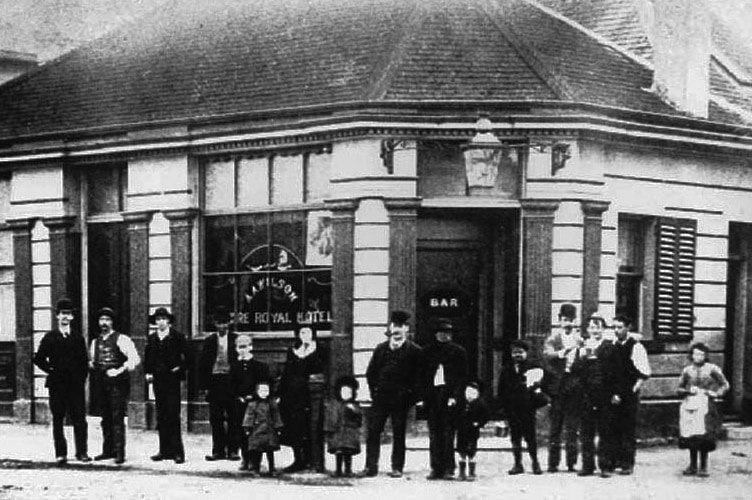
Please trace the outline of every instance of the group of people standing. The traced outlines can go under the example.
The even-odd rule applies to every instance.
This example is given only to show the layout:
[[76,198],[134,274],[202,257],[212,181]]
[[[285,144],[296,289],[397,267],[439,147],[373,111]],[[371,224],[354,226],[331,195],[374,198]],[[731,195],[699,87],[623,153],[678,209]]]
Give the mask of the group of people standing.
[[[514,463],[508,474],[523,474],[522,441],[526,442],[533,474],[543,474],[537,455],[536,411],[550,404],[547,473],[558,473],[563,443],[566,469],[574,472],[581,451],[580,476],[594,475],[597,464],[601,475],[632,474],[635,462],[635,432],[641,385],[651,375],[646,351],[636,335],[629,332],[629,320],[619,315],[613,319],[614,339],[604,339],[605,319],[596,313],[589,318],[582,334],[576,326],[576,307],[565,303],[559,311],[559,324],[543,343],[542,365],[528,359],[532,347],[524,340],[511,341],[508,360],[500,372],[496,405],[489,405],[479,382],[470,378],[466,349],[454,342],[454,324],[444,319],[435,324],[433,340],[422,348],[410,339],[409,312],[395,311],[391,313],[385,340],[376,346],[367,368],[366,379],[372,402],[367,421],[365,469],[358,475],[369,477],[378,475],[382,435],[387,420],[391,420],[392,446],[389,477],[402,477],[405,463],[407,420],[413,405],[428,419],[431,480],[456,478],[455,451],[459,456],[459,480],[476,479],[475,457],[480,431],[496,408],[509,425]],[[352,456],[359,453],[364,413],[357,400],[358,381],[351,376],[340,377],[328,398],[329,353],[311,326],[301,326],[286,356],[281,376],[273,377],[269,366],[254,357],[252,336],[230,331],[231,316],[221,307],[212,315],[216,331],[205,340],[198,364],[200,389],[208,402],[213,447],[204,459],[240,461],[240,469],[257,475],[265,455],[270,474],[276,474],[274,453],[282,444],[292,448],[294,460],[284,472],[324,471],[324,449],[336,456],[336,475],[352,476]],[[102,416],[103,448],[94,460],[114,459],[117,464],[125,462],[125,427],[130,375],[142,360],[129,336],[115,330],[116,313],[106,306],[96,313],[100,332],[88,348],[82,334],[71,327],[76,312],[71,300],[61,298],[56,307],[57,327],[44,335],[33,361],[47,376],[56,462],[66,464],[68,451],[62,423],[69,414],[74,430],[76,460],[88,462],[85,383],[91,373],[93,412]],[[144,352],[144,377],[153,387],[160,447],[151,460],[185,463],[180,421],[181,383],[191,363],[186,337],[172,326],[174,318],[166,308],[158,308],[150,318],[155,327],[148,335]],[[690,464],[684,474],[707,475],[707,453],[713,450],[719,417],[714,401],[729,388],[720,368],[706,361],[708,348],[698,343],[691,348],[692,364],[683,371],[678,393],[686,397],[681,407],[681,447],[690,449]]]

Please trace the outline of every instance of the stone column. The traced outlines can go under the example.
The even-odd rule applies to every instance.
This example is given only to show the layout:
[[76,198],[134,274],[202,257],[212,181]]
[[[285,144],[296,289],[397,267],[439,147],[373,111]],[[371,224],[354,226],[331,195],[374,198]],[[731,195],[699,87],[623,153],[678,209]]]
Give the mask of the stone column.
[[555,212],[559,204],[559,200],[531,199],[523,199],[521,203],[523,251],[522,256],[523,263],[522,290],[522,323],[521,336],[529,339],[537,344],[542,342],[550,331],[551,325],[553,224]]
[[356,206],[355,201],[335,201],[327,203],[327,207],[332,213],[332,233],[334,245],[332,261],[332,337],[330,347],[331,356],[330,363],[330,382],[334,382],[339,377],[343,375],[351,375],[353,368],[353,348],[352,344],[353,324],[353,309],[354,213]]
[[417,210],[420,205],[420,198],[408,198],[404,199],[388,199],[384,201],[389,214],[390,225],[389,230],[389,310],[403,310],[409,312],[413,317],[411,321],[414,325],[414,316],[416,308],[417,237]]
[[[52,314],[55,315],[54,306],[61,297],[68,297],[73,301],[79,312],[82,308],[81,299],[81,240],[80,233],[74,231],[76,216],[63,216],[44,219],[44,224],[49,228],[51,275],[51,301],[53,307]],[[77,316],[76,321],[80,323],[81,318]]]
[[[153,214],[150,210],[141,212],[129,212],[123,213],[123,217],[128,226],[130,290],[130,311],[116,311],[120,315],[128,315],[131,332],[127,332],[135,344],[140,356],[143,356],[148,329],[149,299],[149,275],[148,246],[149,224]],[[146,402],[147,396],[142,363],[131,375],[131,389],[129,405],[129,424],[133,427],[142,428],[146,426]]]
[[[193,345],[189,342],[193,335],[192,328],[192,276],[193,260],[192,233],[194,220],[197,213],[196,209],[166,210],[163,215],[170,221],[171,271],[172,286],[171,291],[171,311],[175,318],[174,327],[186,336],[189,346]],[[188,411],[187,407],[188,395],[188,386],[196,376],[193,370],[189,370],[187,379],[181,388],[181,425],[186,432],[188,426]]]
[[33,365],[32,361],[33,353],[33,292],[32,269],[31,240],[31,230],[35,221],[31,219],[8,220],[8,224],[13,231],[14,271],[15,304],[16,322],[16,399],[13,406],[14,420],[23,423],[29,423],[33,421]]
[[583,330],[587,325],[587,320],[593,312],[598,311],[601,267],[602,245],[602,215],[608,208],[610,201],[581,201],[584,227],[583,232],[583,268],[582,291],[582,307],[581,318]]

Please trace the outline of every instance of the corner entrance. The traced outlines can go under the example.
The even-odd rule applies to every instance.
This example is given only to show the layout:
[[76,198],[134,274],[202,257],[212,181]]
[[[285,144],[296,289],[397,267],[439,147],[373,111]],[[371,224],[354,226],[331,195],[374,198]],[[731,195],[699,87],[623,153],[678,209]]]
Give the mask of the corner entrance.
[[743,423],[747,425],[752,424],[752,224],[731,223],[729,230],[729,257],[727,287],[727,331],[725,359],[725,373],[729,375],[731,387],[728,398],[728,406],[731,413],[739,415]]
[[470,377],[479,379],[490,390],[498,376],[501,360],[501,350],[504,342],[518,336],[517,320],[518,316],[517,295],[518,279],[518,210],[507,210],[459,211],[428,211],[420,213],[418,221],[416,321],[416,341],[424,346],[433,340],[433,328],[440,319],[450,319],[456,329],[455,340],[468,351]]

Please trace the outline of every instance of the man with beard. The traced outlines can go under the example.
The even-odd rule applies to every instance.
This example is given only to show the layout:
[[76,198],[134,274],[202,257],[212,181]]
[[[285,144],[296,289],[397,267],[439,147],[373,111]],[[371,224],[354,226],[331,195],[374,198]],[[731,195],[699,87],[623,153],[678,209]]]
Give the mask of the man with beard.
[[363,475],[371,477],[378,474],[381,435],[387,418],[391,419],[393,436],[390,477],[402,477],[405,458],[405,445],[407,417],[410,407],[418,398],[421,354],[421,347],[408,339],[410,314],[403,311],[393,311],[387,331],[388,340],[379,344],[374,351],[366,372],[366,376],[372,401],[368,429],[366,448],[366,464]]
[[117,465],[125,462],[125,421],[130,384],[129,374],[139,365],[140,359],[133,342],[128,336],[114,329],[115,312],[110,307],[103,307],[97,314],[100,335],[92,342],[90,350],[90,365],[93,371],[92,391],[99,404],[102,420],[103,444],[102,453],[93,459],[98,460],[113,459]]

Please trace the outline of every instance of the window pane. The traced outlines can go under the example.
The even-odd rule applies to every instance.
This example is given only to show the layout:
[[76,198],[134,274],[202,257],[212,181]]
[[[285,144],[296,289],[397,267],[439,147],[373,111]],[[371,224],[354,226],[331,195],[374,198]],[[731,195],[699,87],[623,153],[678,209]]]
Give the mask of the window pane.
[[4,223],[8,214],[10,213],[10,198],[11,192],[10,185],[10,177],[0,177],[0,223]]
[[640,322],[640,306],[641,286],[642,278],[639,276],[626,275],[628,276],[617,276],[616,288],[616,305],[615,310],[617,315],[624,315],[631,319],[633,329],[638,329]]
[[303,172],[302,155],[297,155],[293,156],[278,156],[273,158],[272,173],[272,205],[278,205],[299,204],[303,202]]
[[124,210],[124,189],[127,173],[127,168],[118,166],[116,167],[106,167],[94,168],[86,172],[88,214],[116,213]]
[[205,208],[209,210],[235,208],[235,202],[234,161],[230,160],[224,161],[215,161],[207,163],[204,170],[205,200]]
[[220,275],[206,276],[204,280],[205,296],[205,314],[207,321],[205,324],[205,329],[210,330],[214,328],[211,318],[213,313],[219,305],[231,312],[235,310],[235,303],[234,301],[236,286],[238,279],[236,275],[228,274],[226,275]]
[[235,239],[234,216],[223,216],[221,217],[211,217],[205,219],[205,272],[231,272],[235,270]]
[[268,232],[268,214],[248,214],[246,215],[238,216],[238,227],[237,231],[238,237],[238,270],[246,272],[249,271],[257,271],[267,269],[270,261],[268,245],[269,241]]
[[313,211],[308,213],[307,230],[307,244],[305,261],[307,267],[332,266],[333,240],[331,222],[331,213],[327,211]]
[[298,319],[298,323],[303,323],[312,324],[318,330],[331,330],[331,271],[320,271],[306,272],[305,277],[305,306],[301,314]]
[[331,160],[332,155],[330,153],[322,154],[312,154],[309,155],[306,165],[306,193],[305,200],[309,203],[322,201],[330,196]]
[[238,164],[238,207],[248,207],[269,206],[269,162],[268,158],[264,157],[263,158],[241,159]]
[[618,226],[618,263],[620,272],[634,272],[639,273],[643,272],[644,236],[643,221],[639,219],[634,219],[620,218]]
[[276,270],[301,269],[305,260],[305,244],[306,238],[305,227],[305,214],[300,212],[290,213],[274,214],[271,228],[272,258],[276,264]]

